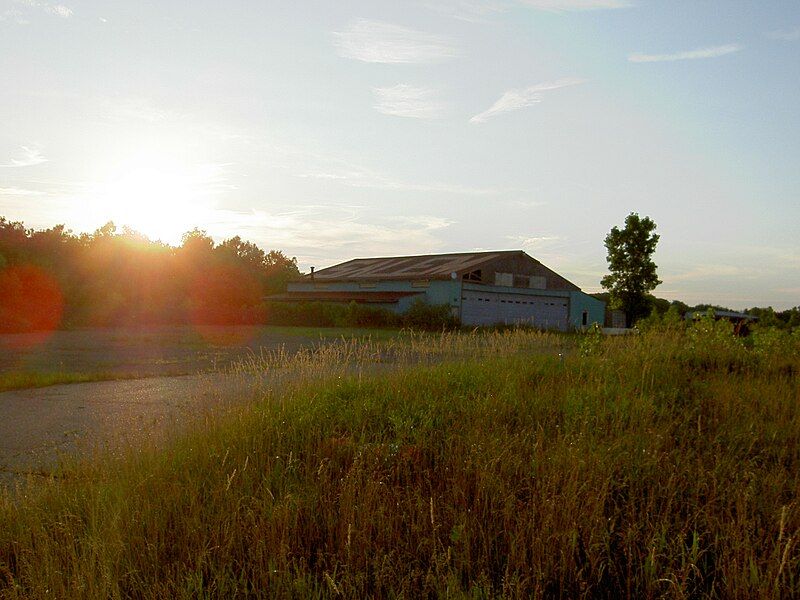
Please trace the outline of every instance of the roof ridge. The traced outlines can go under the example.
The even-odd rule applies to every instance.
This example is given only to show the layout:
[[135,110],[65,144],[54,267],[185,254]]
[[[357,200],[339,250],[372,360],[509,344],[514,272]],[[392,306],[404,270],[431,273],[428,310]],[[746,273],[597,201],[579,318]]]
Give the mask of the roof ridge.
[[504,254],[525,252],[520,249],[507,249],[505,250],[492,250],[470,251],[459,252],[437,253],[427,254],[405,255],[388,256],[360,257],[352,258],[332,266],[362,260],[394,260],[401,259],[424,258],[447,257],[473,255]]

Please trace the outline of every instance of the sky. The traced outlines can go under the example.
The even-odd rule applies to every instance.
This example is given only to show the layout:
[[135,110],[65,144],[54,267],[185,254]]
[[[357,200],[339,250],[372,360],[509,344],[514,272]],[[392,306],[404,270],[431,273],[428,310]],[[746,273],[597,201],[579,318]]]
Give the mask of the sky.
[[195,226],[220,241],[235,235],[297,258],[302,269],[321,268],[349,258],[521,248],[589,292],[600,291],[599,281],[607,271],[604,237],[632,211],[653,218],[661,238],[654,258],[662,284],[654,291],[660,298],[733,307],[800,305],[800,2],[637,0],[427,0],[340,2],[0,0],[0,215],[38,229],[62,223],[75,232],[92,231],[110,220],[171,244]]

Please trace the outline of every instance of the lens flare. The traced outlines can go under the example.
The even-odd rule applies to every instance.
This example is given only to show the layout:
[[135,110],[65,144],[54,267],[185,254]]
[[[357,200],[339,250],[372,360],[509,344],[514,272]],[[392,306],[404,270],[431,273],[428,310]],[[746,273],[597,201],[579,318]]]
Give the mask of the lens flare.
[[39,266],[24,264],[11,266],[0,271],[0,333],[27,332],[22,335],[12,336],[4,341],[4,345],[19,349],[37,345],[46,340],[61,323],[64,306],[63,296],[60,286],[53,276]]
[[207,341],[221,346],[240,345],[247,342],[253,334],[251,325],[261,322],[260,308],[261,292],[259,282],[243,268],[235,265],[209,265],[208,268],[196,274],[192,279],[189,291],[189,319],[193,326]]

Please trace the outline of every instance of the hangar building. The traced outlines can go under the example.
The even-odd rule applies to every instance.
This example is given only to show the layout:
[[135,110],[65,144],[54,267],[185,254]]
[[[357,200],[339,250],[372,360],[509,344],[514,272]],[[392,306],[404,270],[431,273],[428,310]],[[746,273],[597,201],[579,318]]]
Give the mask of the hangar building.
[[298,301],[353,302],[382,307],[398,312],[405,312],[416,300],[433,304],[447,304],[464,325],[525,324],[543,328],[562,330],[586,327],[594,323],[604,324],[604,303],[584,293],[575,285],[524,252],[517,250],[396,257],[355,259],[310,273],[297,281],[289,283],[287,292],[270,297],[272,301]]

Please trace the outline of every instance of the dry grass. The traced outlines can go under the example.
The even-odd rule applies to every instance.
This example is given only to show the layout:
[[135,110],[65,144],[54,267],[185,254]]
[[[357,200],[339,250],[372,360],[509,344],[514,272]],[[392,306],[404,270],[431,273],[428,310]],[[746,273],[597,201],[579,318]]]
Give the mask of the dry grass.
[[[375,342],[344,342],[294,356],[266,355],[240,366],[246,374],[280,371],[290,376],[261,380],[262,402],[207,417],[167,448],[74,465],[49,482],[25,485],[0,499],[0,594],[6,597],[162,598],[167,597],[566,597],[699,597],[780,598],[800,595],[800,410],[798,338],[758,338],[750,349],[714,327],[703,330],[654,333],[623,339],[578,338],[521,332],[482,335],[452,334]],[[371,371],[389,361],[409,366],[380,374]]]

